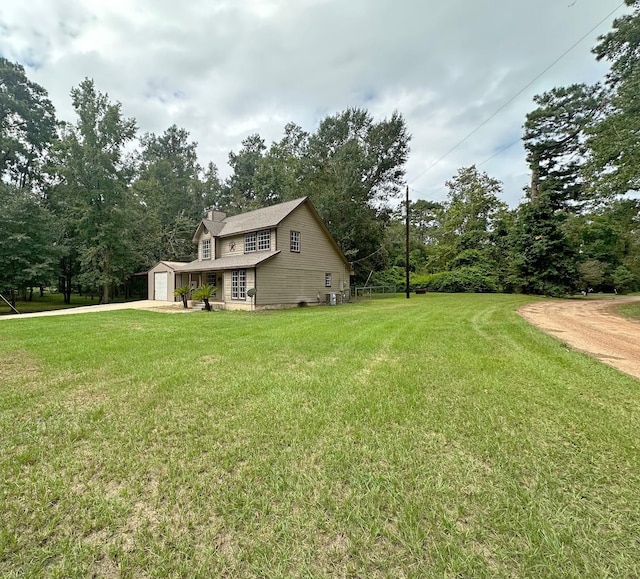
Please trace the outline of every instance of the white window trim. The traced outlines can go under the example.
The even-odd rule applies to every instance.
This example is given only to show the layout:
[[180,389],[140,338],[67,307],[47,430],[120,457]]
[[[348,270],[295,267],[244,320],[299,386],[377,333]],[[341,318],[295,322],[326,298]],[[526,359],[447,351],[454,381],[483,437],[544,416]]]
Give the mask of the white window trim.
[[251,252],[255,252],[257,248],[257,237],[256,232],[252,232],[244,234],[244,252],[247,253]]
[[257,232],[257,251],[263,251],[270,250],[271,232],[270,230],[262,230]]
[[301,253],[301,235],[300,231],[290,230],[290,251],[292,252]]
[[325,273],[325,287],[329,288],[332,287],[332,274],[330,273]]
[[[208,259],[206,260],[211,259],[211,239],[203,239],[202,242],[202,249],[201,256],[203,260]],[[206,247],[206,252],[205,250]]]
[[241,269],[232,271],[231,296],[233,300],[246,301],[246,269]]

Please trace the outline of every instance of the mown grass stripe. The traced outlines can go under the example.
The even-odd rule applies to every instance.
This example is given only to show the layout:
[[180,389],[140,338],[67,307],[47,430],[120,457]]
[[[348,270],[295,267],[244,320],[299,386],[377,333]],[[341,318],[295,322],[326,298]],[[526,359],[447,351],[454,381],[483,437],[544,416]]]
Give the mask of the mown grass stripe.
[[0,574],[8,575],[291,576],[632,576],[640,573],[639,429],[640,411],[638,382],[570,349],[525,323],[514,311],[526,300],[520,296],[423,295],[330,308],[307,308],[280,312],[173,315],[136,311],[10,321],[0,327],[5,353],[0,364]]

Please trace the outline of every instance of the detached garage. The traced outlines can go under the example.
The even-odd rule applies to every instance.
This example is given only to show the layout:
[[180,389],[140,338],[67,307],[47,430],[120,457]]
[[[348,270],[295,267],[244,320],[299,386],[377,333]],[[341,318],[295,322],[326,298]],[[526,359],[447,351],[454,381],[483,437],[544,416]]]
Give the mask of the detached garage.
[[149,271],[148,276],[148,292],[149,299],[159,301],[175,301],[174,292],[176,288],[175,283],[176,276],[175,273],[178,268],[187,264],[182,262],[160,261],[156,266]]

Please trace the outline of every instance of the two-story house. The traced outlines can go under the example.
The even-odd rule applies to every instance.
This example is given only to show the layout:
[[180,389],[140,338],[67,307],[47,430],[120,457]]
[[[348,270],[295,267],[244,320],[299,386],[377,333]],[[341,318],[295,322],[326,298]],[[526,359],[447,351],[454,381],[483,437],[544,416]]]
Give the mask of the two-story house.
[[216,287],[216,297],[209,301],[219,309],[238,309],[288,307],[302,304],[325,303],[327,294],[348,295],[352,268],[324,224],[310,200],[305,197],[291,201],[230,217],[221,211],[209,210],[198,226],[193,238],[198,247],[198,258],[190,263],[182,263],[162,261],[149,271],[149,297],[156,300],[173,301],[174,288],[187,285],[194,289],[206,283]]

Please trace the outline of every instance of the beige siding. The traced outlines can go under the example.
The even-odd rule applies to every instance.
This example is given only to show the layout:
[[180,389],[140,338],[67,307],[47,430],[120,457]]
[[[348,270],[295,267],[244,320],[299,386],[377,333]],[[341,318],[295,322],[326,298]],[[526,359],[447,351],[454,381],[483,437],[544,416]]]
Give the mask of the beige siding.
[[189,281],[188,274],[180,273],[176,273],[175,276],[175,281],[176,287],[180,287],[184,286],[189,285]]
[[[218,257],[225,257],[244,254],[244,234],[217,239]],[[270,250],[266,250],[251,252],[249,253],[265,254],[276,251],[276,235],[275,230],[271,230],[270,235]],[[235,244],[234,250],[231,250],[231,244]]]
[[[278,227],[271,230],[271,246],[269,251],[257,251],[256,254],[280,253],[258,267],[246,269],[246,289],[257,288],[255,306],[286,306],[307,303],[325,303],[327,293],[349,292],[349,268],[308,205],[303,203],[282,221]],[[232,300],[232,271],[228,270],[219,273],[216,301],[223,302],[224,309],[250,309],[252,299]],[[212,258],[216,258],[242,255],[244,251],[244,234],[212,239]],[[183,284],[191,283],[195,287],[205,282],[206,274],[193,273],[189,276],[184,274]],[[300,232],[300,252],[290,252],[290,233],[293,229]],[[202,260],[202,240],[211,238],[210,233],[203,233],[198,240],[198,258]],[[332,287],[325,287],[325,276],[331,273]]]
[[[219,257],[225,257],[244,254],[244,235],[235,235],[228,237],[218,239],[218,252]],[[233,250],[230,248],[233,243],[235,246]]]
[[[211,255],[213,259],[215,255],[215,239],[212,239],[211,234],[207,232],[201,234],[198,240],[198,260],[203,262],[202,251],[202,244],[203,240],[208,239],[212,240],[211,243]],[[203,261],[210,261],[208,259]]]
[[[251,299],[247,295],[245,300],[232,299],[232,271],[229,270],[224,272],[223,288],[222,297],[228,309],[234,309],[234,307],[241,308],[247,308],[251,306]],[[246,268],[246,291],[254,287],[255,287],[255,277],[253,268]]]
[[148,272],[148,295],[150,300],[155,300],[155,273],[167,273],[167,295],[168,301],[174,301],[178,300],[173,295],[176,288],[175,272],[171,267],[161,262]]
[[[301,302],[312,303],[324,303],[328,292],[349,292],[349,269],[320,225],[307,205],[303,204],[283,221],[277,229],[278,250],[282,252],[258,268],[256,305],[266,305],[279,304],[294,305]],[[290,234],[292,230],[300,232],[300,252],[290,252]],[[331,273],[332,284],[330,288],[325,287],[325,273]]]

